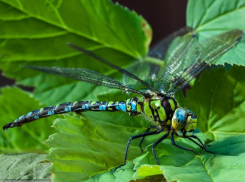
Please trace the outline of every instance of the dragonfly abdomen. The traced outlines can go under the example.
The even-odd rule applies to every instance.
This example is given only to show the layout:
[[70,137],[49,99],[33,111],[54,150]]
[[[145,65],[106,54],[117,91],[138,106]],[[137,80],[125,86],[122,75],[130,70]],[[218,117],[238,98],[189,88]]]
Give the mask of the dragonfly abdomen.
[[70,102],[42,108],[32,111],[27,114],[20,117],[13,122],[7,124],[2,128],[6,129],[20,126],[26,123],[42,118],[50,116],[56,114],[61,114],[70,112],[74,112],[95,111],[110,111],[108,112],[121,111],[126,112],[131,114],[133,113],[137,114],[137,105],[138,99],[139,98],[135,97],[134,98],[126,100],[127,101],[111,101],[107,102],[95,101],[80,101]]

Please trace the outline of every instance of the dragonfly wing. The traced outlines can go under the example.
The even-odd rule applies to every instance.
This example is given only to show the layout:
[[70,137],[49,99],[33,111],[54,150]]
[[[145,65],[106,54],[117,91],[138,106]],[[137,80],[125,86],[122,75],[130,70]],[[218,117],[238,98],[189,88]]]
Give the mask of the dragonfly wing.
[[179,30],[166,37],[161,40],[155,45],[151,48],[149,52],[149,56],[163,60],[165,60],[167,52],[168,53],[170,53],[170,48],[173,41],[174,39],[182,37],[188,34],[196,36],[195,35],[195,30],[193,28],[189,27],[184,27]]
[[25,67],[51,74],[52,74],[64,77],[69,78],[76,80],[82,81],[94,84],[118,89],[143,95],[145,94],[141,92],[133,89],[122,83],[121,83],[114,79],[95,71],[83,68],[67,68],[49,67],[29,66],[25,66]]
[[[189,27],[184,27],[165,38],[160,41],[150,49],[148,56],[150,56],[143,60],[145,61],[139,61],[127,68],[127,71],[132,73],[146,82],[152,87],[159,90],[159,86],[161,82],[158,78],[165,73],[166,68],[169,63],[172,59],[172,57],[176,57],[176,54],[179,54],[194,38],[195,40],[195,32],[193,28]],[[134,85],[133,89],[134,88],[141,89],[147,89],[144,85],[140,84],[128,77],[124,76],[123,78],[124,82],[128,85]]]
[[[139,61],[137,62],[136,62],[127,68],[127,71],[133,73],[138,77],[140,78],[145,82],[153,87],[153,84],[154,78],[151,76],[155,74],[152,73],[152,66],[153,64],[143,61]],[[142,84],[131,78],[124,75],[123,78],[123,83],[137,90],[146,90],[149,89]],[[154,65],[153,68],[155,67]]]
[[155,89],[160,92],[162,92],[162,93],[167,91],[172,81],[172,77],[173,77],[181,70],[182,70],[189,65],[192,60],[186,59],[183,63],[183,58],[192,46],[197,40],[196,37],[196,33],[194,29],[188,27],[184,29],[186,31],[181,31],[181,34],[175,37],[170,44],[166,53],[165,54],[164,60],[164,64],[161,66],[157,75],[157,80],[158,80],[155,86]]
[[128,71],[117,66],[109,62],[101,57],[100,57],[92,52],[88,50],[86,50],[73,44],[69,43],[68,44],[69,46],[82,53],[88,56],[92,57],[97,60],[107,65],[112,68],[117,70],[123,74],[140,83],[149,89],[157,93],[157,91],[152,87],[141,79],[133,74],[133,73],[128,72]]
[[183,71],[178,71],[178,74],[176,74],[172,75],[172,81],[170,82],[170,86],[167,92],[170,93],[174,93],[178,90],[182,88],[186,85],[194,78],[204,69],[205,69],[207,65],[211,63],[217,58],[230,49],[235,45],[242,39],[243,35],[243,31],[236,29],[229,31],[209,38],[205,39],[204,40],[194,44],[183,57],[181,61],[185,64],[185,60],[188,59],[190,60],[189,63],[186,68],[183,69]]

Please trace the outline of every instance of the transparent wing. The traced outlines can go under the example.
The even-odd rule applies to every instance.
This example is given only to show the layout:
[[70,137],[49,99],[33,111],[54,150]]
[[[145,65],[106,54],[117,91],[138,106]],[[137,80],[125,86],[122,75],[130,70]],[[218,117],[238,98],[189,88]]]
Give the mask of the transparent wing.
[[[147,57],[143,61],[139,61],[127,68],[127,70],[143,80],[147,83],[152,87],[159,90],[159,85],[162,80],[159,80],[165,72],[167,66],[173,58],[177,57],[185,50],[188,45],[192,43],[195,38],[195,30],[189,27],[184,27],[165,38],[152,47]],[[124,83],[131,86],[136,89],[143,89],[141,90],[147,89],[145,86],[139,83],[128,77],[124,76],[123,79]],[[173,59],[176,60],[178,59]]]
[[[158,91],[163,93],[164,92],[168,89],[169,85],[172,81],[172,77],[180,71],[188,67],[195,60],[191,59],[184,59],[183,61],[183,58],[197,40],[196,37],[196,33],[194,29],[188,27],[186,28],[185,28],[181,35],[174,38],[169,46],[164,58],[164,63],[160,68],[157,75],[157,82],[154,88]],[[196,50],[192,50],[193,54],[193,51],[196,52]],[[194,55],[193,58],[195,58]]]
[[145,94],[139,91],[133,89],[124,84],[119,82],[116,80],[104,75],[100,73],[95,71],[82,68],[65,68],[49,67],[29,66],[25,66],[25,67],[51,74],[73,79],[90,83],[103,86],[114,88],[122,90],[139,94],[144,95],[146,95]]
[[[162,60],[167,60],[164,58],[168,58],[168,56],[172,55],[172,57],[179,48],[177,50],[176,47],[172,45],[173,41],[178,41],[179,44],[182,40],[181,41],[177,40],[180,39],[184,36],[188,36],[189,41],[191,41],[192,37],[195,37],[195,31],[193,28],[189,27],[184,27],[179,30],[173,33],[167,37],[158,42],[158,43],[151,48],[149,52],[149,56],[152,57]],[[189,43],[187,39],[185,42],[187,44]],[[182,44],[184,43],[183,41]]]
[[[204,40],[198,43],[196,37],[196,33],[194,29],[187,27],[185,27],[174,33],[169,36],[161,41],[155,46],[150,50],[149,55],[144,61],[140,61],[135,64],[127,69],[127,70],[140,78],[146,82],[157,91],[163,93],[174,93],[178,90],[182,88],[186,85],[203,70],[206,66],[235,45],[239,41],[240,41],[244,33],[240,30],[232,30],[228,32],[223,33]],[[137,83],[133,80],[124,76],[124,84],[135,86],[132,88],[139,89],[147,89],[144,85]]]
[[[140,78],[145,82],[153,87],[154,83],[153,85],[154,78],[152,77],[153,73],[151,72],[152,64],[144,61],[139,61],[135,63],[127,68],[127,71],[132,73],[136,75],[136,76]],[[142,84],[133,79],[130,78],[124,75],[123,78],[123,83],[137,90],[145,90],[149,89],[146,87]]]
[[112,68],[117,70],[123,74],[124,75],[131,78],[132,79],[134,79],[134,81],[138,82],[143,85],[147,88],[151,90],[156,93],[157,93],[157,91],[147,83],[145,82],[141,79],[132,73],[127,71],[127,70],[121,68],[109,62],[101,57],[100,57],[92,52],[88,50],[86,50],[73,44],[69,43],[68,44],[69,46],[82,53],[88,56],[92,57],[97,60],[107,65]]
[[[236,29],[229,31],[212,37],[204,40],[198,43],[193,44],[182,58],[181,60],[181,64],[186,64],[185,68],[183,68],[175,70],[176,74],[174,74],[170,73],[171,81],[169,82],[169,86],[167,92],[168,93],[174,93],[178,90],[182,88],[186,85],[194,78],[204,69],[205,69],[208,64],[212,62],[221,55],[230,49],[235,45],[242,39],[243,35],[243,31]],[[165,73],[168,74],[168,72]]]

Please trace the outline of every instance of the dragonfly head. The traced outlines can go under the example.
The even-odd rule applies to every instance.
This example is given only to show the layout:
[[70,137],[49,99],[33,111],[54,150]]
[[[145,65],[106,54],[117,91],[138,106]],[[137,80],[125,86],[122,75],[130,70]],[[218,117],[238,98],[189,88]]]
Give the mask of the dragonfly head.
[[197,118],[192,111],[189,110],[185,108],[177,108],[174,113],[174,114],[172,118],[172,127],[175,131],[176,135],[180,136],[181,137],[186,137],[191,136],[194,130],[196,129],[197,125]]

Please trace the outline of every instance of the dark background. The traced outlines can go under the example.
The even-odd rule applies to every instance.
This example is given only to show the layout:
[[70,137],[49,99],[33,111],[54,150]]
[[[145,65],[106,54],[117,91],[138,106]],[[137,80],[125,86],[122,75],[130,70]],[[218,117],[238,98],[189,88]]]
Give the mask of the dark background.
[[[138,14],[143,16],[148,22],[151,26],[153,31],[153,39],[152,44],[153,44],[162,38],[168,35],[174,31],[180,29],[180,28],[185,26],[187,0],[132,0],[113,0],[113,2],[118,2],[122,5],[127,7],[131,10],[135,10]],[[7,79],[0,75],[0,87],[7,85],[12,85],[14,84],[14,80]]]

